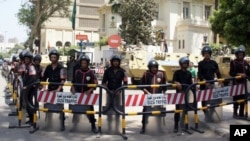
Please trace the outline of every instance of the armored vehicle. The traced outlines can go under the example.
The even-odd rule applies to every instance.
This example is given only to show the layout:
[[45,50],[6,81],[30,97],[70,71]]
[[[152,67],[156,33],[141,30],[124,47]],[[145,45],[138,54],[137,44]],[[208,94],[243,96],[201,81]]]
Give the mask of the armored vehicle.
[[122,51],[120,52],[122,57],[121,67],[125,69],[128,74],[129,77],[131,77],[132,84],[138,84],[140,80],[140,79],[145,71],[148,70],[147,65],[149,61],[149,60],[154,59],[159,63],[159,70],[161,70],[165,71],[166,77],[169,84],[172,80],[174,71],[178,69],[179,69],[179,60],[181,57],[188,56],[191,62],[192,61],[193,62],[195,67],[197,67],[199,61],[202,60],[202,56],[198,54],[177,53],[172,53],[162,52],[159,46],[144,46],[139,48],[137,47],[126,49],[126,51]]

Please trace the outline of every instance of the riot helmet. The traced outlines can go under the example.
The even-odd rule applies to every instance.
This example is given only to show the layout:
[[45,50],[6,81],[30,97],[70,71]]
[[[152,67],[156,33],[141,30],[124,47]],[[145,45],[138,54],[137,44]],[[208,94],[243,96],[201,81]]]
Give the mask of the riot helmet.
[[24,60],[24,54],[29,50],[24,50],[20,52],[19,55],[20,60]]
[[236,49],[235,54],[236,58],[237,57],[239,53],[243,53],[244,58],[245,56],[245,47],[242,45],[241,45]]
[[206,53],[206,52],[210,54],[211,57],[212,53],[212,50],[210,46],[207,45],[203,47],[201,53],[204,57],[204,53]]
[[120,56],[115,54],[115,55],[112,56],[110,60],[110,62],[115,61],[113,60],[118,60],[120,63],[121,59]]
[[26,51],[23,55],[24,58],[27,57],[31,59],[32,60],[33,59],[33,55],[30,51]]
[[59,59],[60,55],[60,54],[56,49],[52,49],[49,53],[49,57],[50,59],[51,55],[56,55],[57,57],[57,61]]
[[179,65],[182,67],[183,64],[187,64],[188,67],[190,62],[190,61],[188,57],[181,57],[179,60]]
[[147,66],[149,70],[151,67],[156,67],[157,69],[159,65],[157,61],[155,60],[151,60],[147,63],[149,64]]
[[90,60],[89,56],[85,55],[81,55],[79,59],[79,63],[81,64],[81,61],[86,60],[89,65],[90,62]]
[[41,62],[42,58],[40,54],[38,54],[34,56],[33,60],[35,63],[36,60],[40,62]]

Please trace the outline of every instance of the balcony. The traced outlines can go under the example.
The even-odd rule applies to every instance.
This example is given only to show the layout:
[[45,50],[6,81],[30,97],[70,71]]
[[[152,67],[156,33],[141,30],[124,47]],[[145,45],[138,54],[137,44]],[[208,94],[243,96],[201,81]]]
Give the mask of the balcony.
[[209,25],[209,21],[202,20],[196,19],[182,19],[178,20],[176,25],[179,26],[192,26],[205,27],[209,27],[210,23]]

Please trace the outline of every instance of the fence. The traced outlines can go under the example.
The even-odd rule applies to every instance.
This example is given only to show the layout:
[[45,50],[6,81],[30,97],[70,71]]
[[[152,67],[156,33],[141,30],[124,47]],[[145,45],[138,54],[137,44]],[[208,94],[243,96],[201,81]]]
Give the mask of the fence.
[[[125,89],[138,89],[147,87],[156,88],[162,87],[171,88],[176,88],[176,84],[154,85],[129,85],[123,86],[119,88],[113,92],[108,90],[108,88],[102,85],[94,84],[84,84],[60,83],[38,82],[31,84],[30,87],[38,84],[45,85],[54,84],[52,85],[75,86],[82,86],[94,88],[99,88],[99,94],[85,95],[87,94],[77,93],[73,95],[69,92],[60,92],[38,91],[37,96],[38,102],[41,102],[55,104],[61,103],[62,104],[68,103],[68,104],[91,105],[95,105],[99,106],[98,111],[90,111],[86,109],[64,109],[42,108],[37,107],[29,102],[27,99],[27,92],[25,98],[27,105],[34,110],[33,127],[34,130],[29,133],[33,133],[38,130],[37,125],[37,111],[61,113],[84,114],[98,114],[98,132],[100,136],[102,129],[102,115],[108,114],[111,109],[116,113],[122,116],[121,124],[122,126],[122,137],[127,140],[126,131],[126,116],[147,115],[155,115],[164,116],[168,113],[184,113],[184,131],[190,134],[193,133],[189,129],[202,133],[205,131],[200,130],[198,124],[198,116],[197,112],[200,110],[206,110],[211,108],[220,107],[231,104],[236,103],[245,103],[245,115],[244,119],[249,121],[248,116],[247,102],[250,101],[246,80],[244,84],[232,85],[216,88],[212,88],[204,90],[196,90],[197,85],[204,85],[217,82],[221,83],[228,81],[234,81],[237,79],[243,79],[240,77],[229,77],[231,78],[219,79],[211,81],[203,81],[195,83],[192,85],[188,85],[188,89],[182,93],[153,94],[147,95],[142,94],[136,95],[125,95]],[[224,103],[224,102],[216,104],[203,107],[198,107],[198,102],[205,101],[209,101],[215,99],[230,97],[241,94],[245,94],[245,99]],[[155,106],[158,108],[149,108],[149,110],[144,112],[139,111],[133,112],[126,112],[124,107],[130,107],[133,106]],[[103,89],[108,93],[108,97],[112,100],[105,108],[102,106]],[[184,109],[167,110],[163,107],[169,104],[184,104]],[[194,127],[189,128],[188,112],[194,111]],[[122,95],[122,99],[121,108],[114,104],[114,100],[118,93]],[[188,99],[193,96],[193,103]],[[64,97],[64,100],[60,101],[60,97]],[[183,86],[187,86],[186,84],[182,84]]]

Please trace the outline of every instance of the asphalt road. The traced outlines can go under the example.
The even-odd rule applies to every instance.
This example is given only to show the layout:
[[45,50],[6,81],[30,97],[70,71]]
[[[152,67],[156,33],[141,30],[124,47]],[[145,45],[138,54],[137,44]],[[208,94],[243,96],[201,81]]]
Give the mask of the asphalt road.
[[[17,125],[17,116],[8,116],[8,112],[9,113],[15,110],[15,106],[9,106],[7,103],[10,101],[3,96],[7,94],[4,91],[7,84],[5,80],[0,75],[0,90],[2,94],[0,98],[0,141],[68,141],[66,140],[75,141],[83,141],[87,140],[92,141],[98,141],[102,140],[117,141],[123,140],[118,131],[114,129],[110,132],[107,128],[107,123],[106,116],[103,116],[102,121],[102,133],[100,137],[92,133],[90,129],[90,124],[85,116],[81,116],[81,120],[76,129],[77,130],[71,131],[73,129],[72,118],[72,114],[66,114],[66,130],[62,132],[60,131],[58,114],[53,114],[52,122],[45,122],[45,113],[40,111],[40,117],[38,120],[38,124],[41,129],[31,135],[29,132],[30,128],[13,128],[9,129],[9,125]],[[202,134],[195,132],[191,135],[184,132],[181,132],[178,134],[173,133],[173,114],[168,114],[165,118],[160,121],[155,117],[150,117],[149,122],[146,133],[143,135],[139,134],[141,127],[141,116],[139,115],[126,117],[126,135],[130,141],[150,141],[154,140],[171,141],[211,141],[209,140],[218,141],[223,141],[228,139],[223,138],[207,128],[207,126],[201,126],[201,129],[206,132]],[[140,111],[143,109],[140,107],[127,107],[126,111]],[[128,90],[125,94],[137,94],[142,92],[135,90]],[[167,105],[167,109],[174,109],[174,105]],[[189,125],[193,125],[191,121]],[[99,116],[95,115],[96,119]],[[96,111],[98,109],[95,105]],[[68,88],[64,89],[68,91]],[[98,89],[96,91],[98,94]],[[190,122],[192,119],[190,117]],[[67,108],[67,105],[64,107]]]

